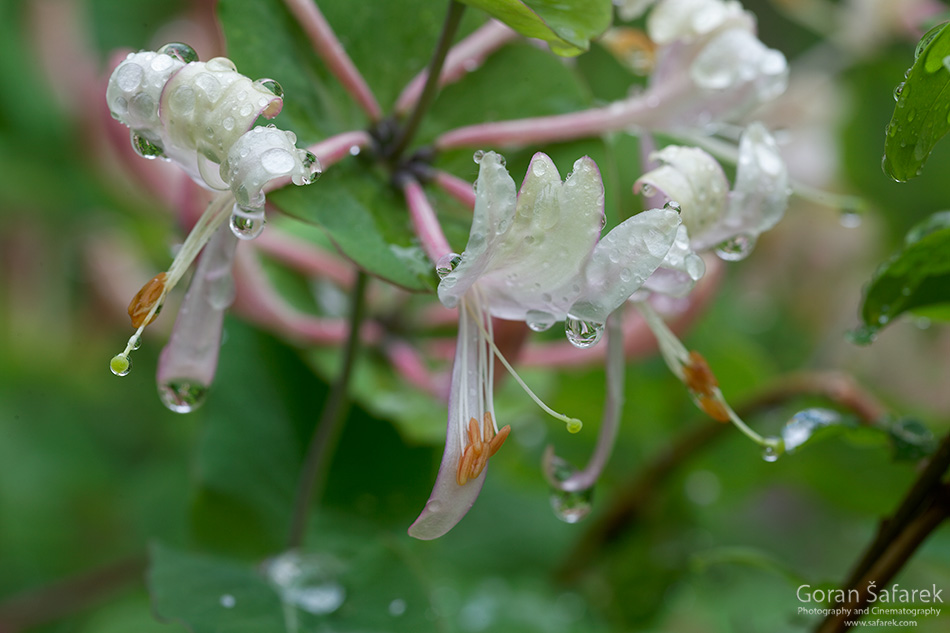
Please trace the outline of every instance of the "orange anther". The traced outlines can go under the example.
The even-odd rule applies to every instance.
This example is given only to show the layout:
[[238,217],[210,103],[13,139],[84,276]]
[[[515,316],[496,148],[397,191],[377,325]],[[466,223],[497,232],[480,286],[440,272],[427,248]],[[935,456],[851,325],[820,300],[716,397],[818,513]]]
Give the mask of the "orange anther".
[[690,362],[683,367],[684,376],[686,384],[689,390],[697,395],[708,396],[712,395],[718,386],[718,383],[706,360],[697,351],[691,351],[689,356]]
[[715,420],[719,422],[730,422],[730,415],[723,402],[718,398],[702,395],[696,395],[696,402],[701,409],[708,415]]
[[511,429],[510,425],[507,425],[500,429],[497,434],[493,437],[489,443],[489,449],[490,447],[489,455],[493,456],[501,447],[510,433]]
[[166,273],[162,272],[155,276],[141,288],[131,301],[128,307],[128,313],[134,328],[138,328],[151,322],[157,315],[157,310],[146,323],[146,320],[153,307],[162,295],[165,287]]

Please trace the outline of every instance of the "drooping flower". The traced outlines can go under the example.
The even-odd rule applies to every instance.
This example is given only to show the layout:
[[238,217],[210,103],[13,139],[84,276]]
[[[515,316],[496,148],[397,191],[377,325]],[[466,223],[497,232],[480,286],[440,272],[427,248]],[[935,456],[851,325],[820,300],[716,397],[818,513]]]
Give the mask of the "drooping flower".
[[787,170],[774,139],[762,124],[750,124],[740,137],[735,184],[731,191],[726,177],[717,160],[700,148],[670,145],[650,156],[661,165],[641,176],[633,187],[648,196],[660,195],[677,204],[681,210],[684,231],[688,234],[688,246],[694,251],[705,251],[717,247],[717,255],[731,261],[744,258],[752,249],[759,235],[772,228],[781,220],[788,205],[789,179]]
[[647,17],[647,31],[652,41],[658,45],[656,64],[646,94],[648,99],[653,95],[665,105],[657,114],[665,128],[708,126],[723,122],[732,122],[784,92],[788,78],[788,65],[782,53],[766,46],[756,37],[755,17],[734,0],[660,0]]
[[[117,375],[125,375],[130,369],[129,353],[138,346],[142,330],[154,319],[168,293],[182,277],[203,247],[229,217],[232,234],[240,239],[252,239],[262,231],[264,220],[264,189],[275,180],[288,179],[298,185],[311,184],[320,173],[320,164],[312,153],[296,147],[296,135],[273,126],[252,127],[259,116],[272,119],[282,109],[282,90],[276,81],[265,79],[254,81],[239,73],[230,59],[219,57],[200,63],[193,48],[174,42],[154,51],[133,52],[114,69],[105,95],[113,117],[129,127],[133,147],[143,158],[161,158],[175,162],[201,187],[220,192],[193,228],[168,270],[146,283],[128,306],[135,333],[122,353],[113,358],[110,367]],[[186,325],[176,326],[176,337],[186,336],[189,341],[219,339],[221,305],[227,296],[208,289],[227,287],[234,244],[222,238],[210,258],[218,261],[220,269],[213,272],[220,281],[193,293]],[[205,382],[214,371],[216,352],[200,362],[189,345],[172,342],[163,355],[163,367],[204,366],[199,373]],[[210,293],[214,295],[211,313],[197,303]],[[172,410],[185,410],[166,399]],[[196,284],[208,281],[199,275]],[[196,380],[198,376],[174,376]]]
[[[442,304],[459,309],[459,329],[450,394],[445,450],[436,483],[423,512],[410,528],[408,534],[421,539],[438,538],[454,526],[465,514],[479,495],[488,458],[496,452],[510,431],[508,426],[499,429],[492,401],[493,355],[507,365],[492,342],[491,317],[524,321],[537,332],[564,320],[568,339],[580,348],[596,344],[608,315],[625,302],[660,265],[672,245],[680,223],[679,213],[669,208],[649,210],[629,218],[599,240],[604,220],[604,189],[596,164],[586,156],[575,162],[573,171],[564,182],[550,158],[540,152],[534,156],[518,193],[501,157],[493,152],[475,154],[480,165],[472,227],[465,252],[450,265],[442,264],[444,275],[437,291]],[[568,430],[579,430],[580,422],[568,419]]]

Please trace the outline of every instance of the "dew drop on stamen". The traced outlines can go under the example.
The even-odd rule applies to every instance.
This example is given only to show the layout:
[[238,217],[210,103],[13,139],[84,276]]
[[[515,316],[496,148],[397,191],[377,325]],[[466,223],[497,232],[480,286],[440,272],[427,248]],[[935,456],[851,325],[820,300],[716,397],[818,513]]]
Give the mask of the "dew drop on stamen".
[[119,354],[112,358],[110,362],[110,369],[114,375],[122,377],[127,375],[130,373],[132,365],[131,360],[125,354]]
[[184,414],[194,411],[204,403],[208,390],[207,386],[192,380],[171,380],[159,385],[158,389],[161,402],[171,411]]
[[262,232],[266,221],[265,218],[263,208],[257,209],[243,209],[235,205],[231,215],[229,225],[232,232],[236,237],[242,240],[252,240],[259,236]]
[[443,279],[453,272],[461,260],[461,256],[457,253],[452,252],[442,256],[436,263],[436,272],[440,279]]

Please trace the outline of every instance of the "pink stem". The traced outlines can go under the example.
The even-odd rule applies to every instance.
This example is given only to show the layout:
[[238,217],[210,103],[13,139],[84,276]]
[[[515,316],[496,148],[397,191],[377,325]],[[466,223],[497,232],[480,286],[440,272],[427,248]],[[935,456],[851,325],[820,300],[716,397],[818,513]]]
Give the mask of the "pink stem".
[[[360,149],[372,143],[372,137],[367,133],[360,130],[341,133],[323,140],[308,147],[307,150],[314,154],[319,161],[321,169],[324,170],[348,156],[358,154]],[[274,179],[267,183],[264,188],[265,194],[291,184],[291,178],[288,176]]]
[[[237,292],[234,307],[240,314],[260,325],[289,338],[303,343],[326,344],[341,344],[348,338],[348,325],[344,320],[321,318],[303,313],[290,306],[277,292],[270,283],[251,249],[238,249],[235,259],[235,282]],[[376,342],[382,337],[378,324],[365,321],[360,331],[362,340],[368,342]]]
[[347,287],[352,284],[355,276],[352,267],[334,255],[317,247],[310,243],[282,231],[278,228],[265,230],[254,242],[254,246],[262,252],[308,276],[316,276],[330,280],[340,286]]
[[[440,87],[458,80],[467,73],[475,70],[492,53],[509,41],[517,37],[517,33],[505,25],[492,19],[449,50],[439,78]],[[429,72],[424,70],[410,81],[397,100],[395,107],[396,113],[405,115],[414,107],[421,95]]]
[[381,118],[382,111],[367,83],[345,51],[329,24],[321,13],[314,0],[283,0],[291,13],[296,17],[318,54],[347,91],[351,94],[358,104],[374,122]]
[[662,89],[652,88],[646,92],[606,106],[565,114],[477,124],[463,127],[447,132],[436,139],[434,147],[440,151],[464,147],[516,147],[584,138],[635,127],[650,127],[664,120],[667,114],[665,104],[669,104],[683,88],[680,82],[668,82]]
[[412,385],[443,400],[448,398],[449,383],[447,375],[437,375],[430,371],[423,361],[421,356],[415,348],[401,340],[384,345],[384,352],[395,370]]
[[410,213],[412,223],[416,234],[420,240],[423,249],[433,262],[438,262],[440,258],[452,252],[433,209],[427,198],[421,185],[414,179],[406,178],[403,184],[403,190]]
[[356,130],[335,135],[306,148],[319,159],[324,169],[350,155],[358,154],[360,149],[372,144],[372,138],[366,131]]
[[475,190],[473,184],[442,170],[436,170],[434,174],[434,178],[433,182],[451,196],[470,209],[474,209],[476,197]]

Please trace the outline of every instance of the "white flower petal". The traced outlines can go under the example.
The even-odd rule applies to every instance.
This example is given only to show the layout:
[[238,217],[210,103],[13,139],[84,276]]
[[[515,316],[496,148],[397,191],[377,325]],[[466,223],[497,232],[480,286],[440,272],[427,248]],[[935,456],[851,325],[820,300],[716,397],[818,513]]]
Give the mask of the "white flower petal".
[[728,24],[742,24],[752,28],[752,19],[743,9],[740,3],[733,0],[661,0],[653,10],[647,20],[647,30],[651,39],[658,44],[665,45],[677,40],[684,40],[688,41],[712,32]]
[[675,240],[659,268],[648,279],[643,286],[647,290],[672,297],[684,297],[692,290],[698,280],[705,274],[706,266],[703,260],[691,247],[687,228],[684,223],[678,228]]
[[625,302],[653,273],[662,263],[675,239],[681,220],[677,212],[665,208],[645,211],[628,219],[616,227],[597,244],[584,270],[585,287],[577,302],[570,309],[571,315],[575,318],[601,323],[606,321],[607,316]]
[[424,540],[435,539],[445,534],[463,518],[477,499],[487,475],[487,465],[478,477],[468,480],[463,486],[457,483],[457,473],[463,449],[461,438],[471,417],[482,420],[486,410],[492,413],[492,387],[490,379],[486,372],[488,364],[494,360],[483,338],[477,322],[468,311],[468,303],[463,301],[460,307],[459,330],[450,390],[445,448],[434,488],[422,512],[408,530],[410,536]]
[[[586,156],[575,162],[573,171],[563,183],[557,168],[548,156],[540,153],[533,157],[518,197],[514,214],[498,217],[496,225],[479,226],[479,234],[488,234],[486,249],[475,243],[476,257],[471,256],[473,245],[471,238],[460,263],[439,285],[440,300],[451,308],[445,298],[458,298],[477,280],[495,316],[506,319],[525,320],[528,311],[544,312],[558,320],[562,319],[581,289],[580,270],[597,241],[602,227],[604,195],[602,180],[595,163]],[[478,190],[482,192],[482,175],[480,171]],[[489,169],[496,172],[496,163],[491,163]],[[472,236],[476,235],[476,227],[473,222]],[[489,153],[482,159],[483,169]],[[493,205],[508,207],[493,200]]]
[[720,219],[725,209],[729,183],[719,163],[705,151],[697,148],[671,145],[651,155],[651,159],[661,163],[660,167],[641,176],[635,183],[635,191],[645,185],[649,185],[680,205],[683,223],[693,236],[702,234]]
[[784,56],[778,51],[767,47],[750,31],[740,28],[731,28],[719,33],[709,41],[699,53],[689,68],[690,76],[697,86],[705,90],[720,92],[743,92],[748,105],[741,109],[746,110],[776,97],[786,90],[788,78],[788,67]]

